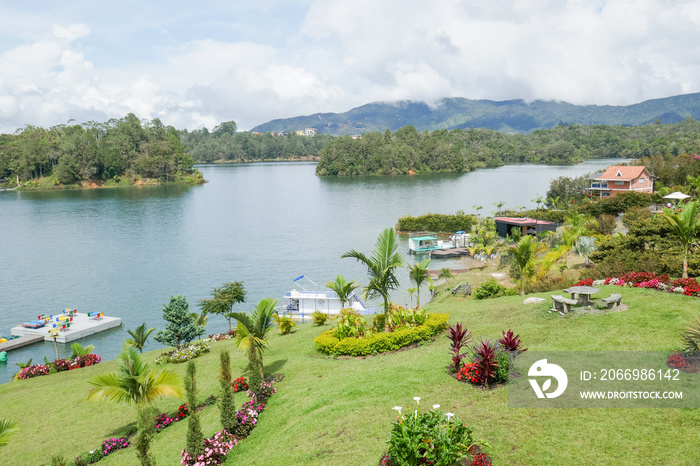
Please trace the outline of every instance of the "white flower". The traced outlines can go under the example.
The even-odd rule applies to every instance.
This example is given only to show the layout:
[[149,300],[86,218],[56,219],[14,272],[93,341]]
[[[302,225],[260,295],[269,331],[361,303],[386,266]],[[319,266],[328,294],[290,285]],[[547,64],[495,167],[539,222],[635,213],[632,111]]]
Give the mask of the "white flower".
[[401,414],[402,407],[398,406],[396,406],[393,408],[392,409],[397,411],[399,414],[400,416]]
[[419,397],[414,397],[413,400],[416,401],[416,402],[418,405],[421,398]]
[[446,414],[448,421],[454,416],[454,413],[451,413],[450,412],[446,413]]
[[436,410],[440,408],[440,405],[438,404],[436,404],[431,407],[435,410]]

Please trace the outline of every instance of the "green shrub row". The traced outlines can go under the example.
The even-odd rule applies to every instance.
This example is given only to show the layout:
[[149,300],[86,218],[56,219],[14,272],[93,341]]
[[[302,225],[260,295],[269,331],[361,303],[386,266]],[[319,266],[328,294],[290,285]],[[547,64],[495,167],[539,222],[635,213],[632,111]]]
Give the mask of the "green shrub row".
[[416,327],[387,333],[382,332],[373,334],[362,338],[350,337],[340,340],[334,337],[331,330],[324,332],[314,340],[319,350],[328,354],[333,354],[355,356],[362,356],[396,350],[404,346],[417,342],[427,340],[443,331],[446,327],[449,314],[434,314],[430,313],[425,324]]
[[476,224],[478,220],[475,216],[459,212],[453,215],[441,214],[433,214],[431,213],[417,217],[407,216],[399,218],[396,228],[399,231],[429,231],[439,233],[454,233],[457,231],[471,231],[472,226]]

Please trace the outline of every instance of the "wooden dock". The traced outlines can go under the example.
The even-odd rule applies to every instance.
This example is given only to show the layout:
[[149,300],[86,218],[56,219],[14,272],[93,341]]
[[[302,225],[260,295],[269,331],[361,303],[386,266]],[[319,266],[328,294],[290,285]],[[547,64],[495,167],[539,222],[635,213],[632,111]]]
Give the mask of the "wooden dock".
[[430,251],[429,257],[434,258],[447,258],[464,256],[468,254],[468,248],[451,248],[449,249],[439,249]]
[[44,337],[40,335],[27,335],[19,338],[13,339],[6,342],[0,343],[0,351],[8,351],[32,344],[39,342],[44,340]]

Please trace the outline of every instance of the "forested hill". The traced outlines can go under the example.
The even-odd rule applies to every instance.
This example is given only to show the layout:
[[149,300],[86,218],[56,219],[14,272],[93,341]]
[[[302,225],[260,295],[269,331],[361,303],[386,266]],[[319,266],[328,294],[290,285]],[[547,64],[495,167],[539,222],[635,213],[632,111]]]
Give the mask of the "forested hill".
[[422,102],[403,101],[394,103],[378,102],[367,104],[344,113],[322,113],[285,119],[277,119],[255,127],[251,131],[261,132],[278,131],[294,131],[306,128],[315,128],[321,133],[335,135],[352,135],[375,131],[396,130],[410,124],[419,131],[427,130],[469,128],[484,128],[507,132],[529,133],[538,129],[548,129],[560,125],[578,124],[585,125],[603,124],[608,125],[643,125],[653,123],[658,120],[662,123],[678,123],[688,116],[700,121],[700,93],[695,93],[646,101],[628,106],[575,105],[564,102],[538,100],[529,103],[522,100],[496,101],[486,100],[472,100],[464,98],[444,98],[434,107]]

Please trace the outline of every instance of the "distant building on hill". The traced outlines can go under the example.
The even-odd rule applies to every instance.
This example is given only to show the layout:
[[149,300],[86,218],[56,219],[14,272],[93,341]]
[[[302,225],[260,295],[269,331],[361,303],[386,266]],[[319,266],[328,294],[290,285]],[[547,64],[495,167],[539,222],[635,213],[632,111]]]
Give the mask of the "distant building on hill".
[[316,128],[306,128],[304,131],[304,136],[311,137],[313,137],[317,132]]
[[646,166],[609,166],[605,172],[594,176],[590,188],[592,192],[598,191],[600,198],[612,197],[622,191],[631,191],[653,193],[653,179]]

